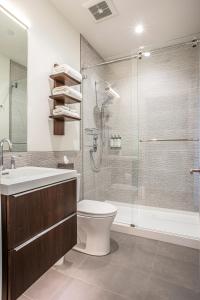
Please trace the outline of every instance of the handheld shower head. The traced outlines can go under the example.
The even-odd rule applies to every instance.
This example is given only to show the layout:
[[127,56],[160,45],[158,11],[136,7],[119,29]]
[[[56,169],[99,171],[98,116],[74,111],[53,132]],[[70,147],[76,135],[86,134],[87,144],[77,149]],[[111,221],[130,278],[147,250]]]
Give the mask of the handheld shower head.
[[110,87],[106,87],[105,89],[106,93],[109,97],[110,98],[115,98],[119,99],[120,97],[120,96],[115,90]]

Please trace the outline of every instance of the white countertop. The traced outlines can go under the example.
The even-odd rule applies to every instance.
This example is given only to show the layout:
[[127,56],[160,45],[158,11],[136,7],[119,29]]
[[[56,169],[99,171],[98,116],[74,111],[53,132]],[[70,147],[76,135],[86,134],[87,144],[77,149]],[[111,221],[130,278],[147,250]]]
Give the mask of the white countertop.
[[23,167],[15,169],[10,170],[10,169],[6,170],[9,174],[4,175],[0,174],[0,194],[5,195],[10,195],[15,194],[34,189],[44,186],[71,179],[77,177],[77,171],[75,170],[48,168],[33,167]]

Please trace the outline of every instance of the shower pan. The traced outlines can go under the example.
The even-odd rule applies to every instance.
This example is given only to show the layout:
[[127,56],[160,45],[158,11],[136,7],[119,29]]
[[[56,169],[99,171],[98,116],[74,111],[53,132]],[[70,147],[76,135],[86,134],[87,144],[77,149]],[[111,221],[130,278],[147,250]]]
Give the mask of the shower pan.
[[[151,50],[151,56],[145,57],[141,53],[109,62],[104,62],[99,58],[82,69],[86,78],[83,83],[83,95],[84,99],[83,112],[83,174],[84,198],[109,202],[117,206],[118,212],[113,229],[128,233],[180,244],[200,249],[200,182],[199,173],[190,173],[190,169],[198,169],[200,165],[199,158],[199,98],[200,52],[199,43],[187,42]],[[99,129],[98,137],[105,136],[102,145],[101,162],[98,166],[98,172],[94,172],[85,138],[84,129],[90,127]],[[106,101],[105,86],[94,84],[101,81],[110,83],[120,96],[106,106],[107,118],[102,127],[101,115],[94,114],[98,99],[99,106]],[[118,149],[112,149],[109,142],[110,136],[120,134],[122,137],[122,147]],[[89,56],[88,46],[82,41],[81,51],[85,54],[86,48]],[[82,66],[86,65],[85,61],[82,61]]]

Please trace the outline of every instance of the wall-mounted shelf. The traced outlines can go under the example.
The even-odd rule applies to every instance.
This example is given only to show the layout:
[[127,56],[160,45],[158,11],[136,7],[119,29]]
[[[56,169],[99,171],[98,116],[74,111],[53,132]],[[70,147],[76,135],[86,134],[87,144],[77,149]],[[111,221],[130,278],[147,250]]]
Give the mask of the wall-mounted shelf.
[[65,133],[65,128],[64,126],[65,122],[81,121],[80,120],[82,119],[78,118],[61,115],[59,116],[49,116],[49,118],[53,119],[54,123],[54,135],[64,135]]
[[58,120],[58,119],[61,120],[69,122],[72,121],[79,121],[82,119],[80,118],[74,117],[62,115],[57,115],[59,116],[49,116],[50,118]]
[[81,83],[81,82],[73,78],[69,75],[68,74],[63,72],[63,73],[54,74],[50,75],[50,78],[56,81],[58,81],[56,82],[60,84],[58,85],[57,86],[61,85],[60,86],[64,85],[71,86],[82,84]]
[[[65,122],[78,121],[82,120],[79,118],[74,117],[70,117],[63,115],[59,116],[50,116],[51,119],[53,119],[54,125],[54,135],[64,135],[65,133]],[[72,86],[81,84],[81,82],[73,78],[69,75],[67,73],[61,72],[63,73],[54,74],[50,75],[50,78],[54,80],[54,87],[58,87],[66,85],[68,86]],[[50,98],[54,100],[54,108],[58,105],[70,104],[81,103],[81,100],[76,99],[72,97],[62,94],[60,95],[51,95]]]
[[60,94],[62,95],[53,95],[49,96],[49,98],[57,101],[58,102],[62,102],[61,105],[64,101],[64,103],[69,104],[81,103],[81,100],[73,98],[73,97],[68,96],[64,94]]

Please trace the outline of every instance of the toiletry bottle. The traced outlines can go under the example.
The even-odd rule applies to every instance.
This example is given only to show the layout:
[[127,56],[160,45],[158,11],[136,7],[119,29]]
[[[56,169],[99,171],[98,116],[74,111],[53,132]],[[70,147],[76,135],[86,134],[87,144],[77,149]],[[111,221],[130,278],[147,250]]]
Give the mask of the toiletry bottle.
[[113,135],[111,135],[110,140],[110,147],[113,148],[114,146],[114,139]]
[[64,154],[63,160],[64,164],[68,164],[69,162],[69,161],[66,154],[65,156]]
[[118,147],[117,146],[117,135],[114,135],[114,148]]
[[121,148],[122,137],[120,135],[119,138],[119,148]]
[[116,147],[119,148],[120,146],[120,135],[118,133],[117,138]]
[[114,149],[115,145],[115,135],[113,135],[113,146],[112,146]]

